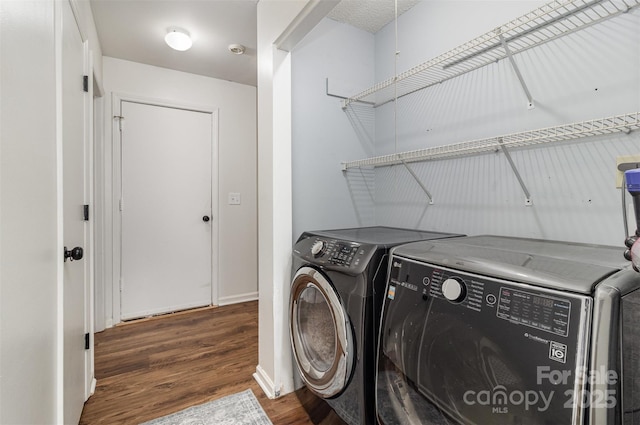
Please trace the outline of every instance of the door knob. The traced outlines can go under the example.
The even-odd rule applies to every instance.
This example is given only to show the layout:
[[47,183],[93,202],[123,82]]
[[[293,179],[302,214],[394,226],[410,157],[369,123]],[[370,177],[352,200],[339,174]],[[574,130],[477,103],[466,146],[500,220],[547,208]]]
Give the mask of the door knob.
[[206,215],[205,216],[204,215],[202,219],[204,222],[208,222],[210,221],[210,217]]
[[83,248],[81,247],[76,247],[69,251],[65,245],[64,250],[64,261],[66,262],[68,258],[70,261],[79,260],[83,258]]

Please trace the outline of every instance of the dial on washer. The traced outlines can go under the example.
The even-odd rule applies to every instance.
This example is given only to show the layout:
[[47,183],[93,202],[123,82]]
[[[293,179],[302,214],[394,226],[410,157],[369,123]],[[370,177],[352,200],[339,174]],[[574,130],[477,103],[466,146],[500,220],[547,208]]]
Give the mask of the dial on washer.
[[315,241],[311,248],[311,252],[314,257],[317,257],[324,253],[325,247],[325,242],[321,240]]
[[442,287],[442,292],[445,298],[450,301],[455,302],[459,302],[463,300],[466,295],[466,288],[464,284],[460,279],[454,278],[448,278],[443,282]]

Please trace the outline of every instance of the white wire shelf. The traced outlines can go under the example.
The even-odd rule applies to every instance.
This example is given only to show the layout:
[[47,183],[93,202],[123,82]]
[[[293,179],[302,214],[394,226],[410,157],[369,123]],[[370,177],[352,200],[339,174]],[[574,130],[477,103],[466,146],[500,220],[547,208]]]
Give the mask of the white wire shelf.
[[555,0],[503,25],[452,50],[414,67],[394,77],[379,83],[343,101],[343,108],[354,102],[367,102],[376,107],[406,95],[443,82],[508,57],[505,45],[513,55],[628,11],[640,4],[640,0]]
[[378,167],[424,161],[444,159],[496,151],[503,148],[513,148],[530,146],[577,139],[593,136],[605,135],[622,132],[627,133],[640,128],[640,111],[627,114],[609,117],[516,133],[489,138],[469,141],[448,145],[385,155],[342,163],[342,169],[366,167]]

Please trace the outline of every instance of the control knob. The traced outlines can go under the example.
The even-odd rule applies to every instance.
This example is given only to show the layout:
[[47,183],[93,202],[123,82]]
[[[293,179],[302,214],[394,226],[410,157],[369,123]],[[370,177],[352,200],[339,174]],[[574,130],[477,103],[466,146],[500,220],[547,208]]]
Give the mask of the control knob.
[[448,278],[443,282],[442,287],[442,293],[446,299],[452,302],[459,302],[463,300],[466,295],[466,288],[464,284],[461,279],[457,278]]
[[325,242],[321,240],[315,241],[311,248],[311,252],[314,257],[317,257],[323,254],[325,250]]

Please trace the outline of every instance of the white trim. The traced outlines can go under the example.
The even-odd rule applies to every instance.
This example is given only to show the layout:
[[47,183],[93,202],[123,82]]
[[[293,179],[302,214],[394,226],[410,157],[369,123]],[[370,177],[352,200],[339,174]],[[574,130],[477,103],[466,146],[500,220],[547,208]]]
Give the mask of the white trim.
[[148,97],[117,92],[112,92],[112,97],[119,102],[124,101],[149,105],[173,108],[214,114],[218,112],[218,107],[211,105],[198,104],[176,101],[169,99]]
[[88,38],[83,24],[82,17],[80,12],[80,8],[78,4],[78,0],[68,0],[77,26],[83,43],[87,42]]
[[56,328],[56,418],[55,423],[64,423],[64,293],[64,267],[63,248],[64,244],[63,183],[63,145],[62,94],[62,21],[63,17],[62,4],[54,1],[54,47],[55,51],[56,119],[56,169],[57,215],[56,219],[57,225],[57,245],[58,249],[56,254],[57,268],[57,288],[56,303],[57,307]]
[[269,399],[274,399],[280,396],[280,391],[276,388],[271,379],[261,366],[257,364],[256,368],[256,372],[252,375]]
[[111,238],[111,248],[110,252],[111,256],[108,260],[109,264],[105,264],[105,276],[107,273],[107,269],[110,269],[110,280],[105,281],[105,294],[110,283],[112,291],[111,308],[111,326],[120,323],[121,307],[120,293],[121,289],[120,276],[120,243],[121,227],[119,209],[119,201],[122,187],[120,181],[121,174],[120,169],[121,157],[119,123],[120,122],[112,117],[121,116],[121,98],[112,92],[111,113],[108,118],[104,123],[105,128],[110,121],[112,129],[111,133],[112,137],[111,163],[109,167],[111,171],[111,185],[110,189],[111,197],[111,201],[109,206],[105,205],[104,216],[105,222],[110,222],[112,231],[108,234]]
[[121,320],[128,320],[149,317],[168,313],[168,311],[173,312],[181,311],[199,308],[204,307],[209,307],[208,305],[204,305],[201,303],[188,303],[186,304],[176,305],[168,307],[164,307],[156,309],[150,309],[132,313],[121,316]]
[[273,43],[278,49],[290,52],[340,1],[341,0],[310,0],[277,39]]
[[[123,101],[148,105],[180,109],[211,114],[212,118],[211,147],[212,154],[211,163],[211,200],[212,204],[211,213],[211,305],[218,305],[219,279],[219,245],[220,235],[219,228],[220,224],[219,179],[219,109],[212,105],[193,104],[166,99],[154,98],[122,93],[113,92],[111,97],[112,149],[112,159],[111,163],[112,177],[112,203],[110,209],[105,208],[105,221],[110,217],[112,221],[112,227],[113,243],[111,253],[111,260],[112,316],[110,321],[108,317],[106,323],[108,328],[118,323],[123,319],[121,311],[121,217],[119,209],[122,190],[121,169],[122,156],[119,122],[113,117],[122,115],[121,106]],[[175,309],[183,309],[195,306],[179,306]],[[141,315],[154,314],[158,312],[148,311]],[[108,285],[105,280],[105,290]],[[215,202],[216,208],[212,208]]]
[[89,219],[85,224],[85,246],[87,254],[85,261],[85,300],[84,304],[85,330],[90,336],[89,349],[85,351],[85,402],[92,394],[91,388],[95,373],[93,336],[95,332],[95,312],[94,308],[95,290],[95,249],[96,245],[95,232],[95,195],[94,191],[95,183],[95,171],[94,167],[95,159],[93,96],[93,56],[88,41],[84,41],[85,68],[84,74],[88,79],[87,91],[84,95],[84,123],[85,127],[84,144],[84,204],[89,205]]
[[93,92],[93,96],[96,97],[104,97],[105,93],[104,88],[102,82],[96,74],[94,72],[93,79],[94,83]]
[[212,126],[211,133],[212,137],[211,156],[211,215],[211,282],[212,286],[211,291],[211,305],[217,305],[219,300],[219,254],[220,232],[220,211],[219,188],[219,128],[220,128],[218,107],[211,111]]
[[97,384],[97,381],[94,377],[91,382],[90,391],[90,395],[93,395],[95,392]]
[[259,294],[256,290],[255,292],[251,292],[243,294],[234,295],[232,296],[220,297],[218,300],[218,304],[213,304],[221,306],[234,304],[258,300]]
[[94,86],[93,96],[91,100],[92,105],[94,122],[92,135],[94,142],[94,202],[92,210],[94,223],[94,259],[95,263],[94,282],[94,332],[100,332],[106,328],[107,315],[105,310],[106,302],[106,288],[104,283],[108,281],[106,263],[107,255],[106,251],[107,241],[107,231],[104,214],[106,209],[105,196],[108,191],[105,179],[105,166],[104,122],[104,98],[98,97]]

